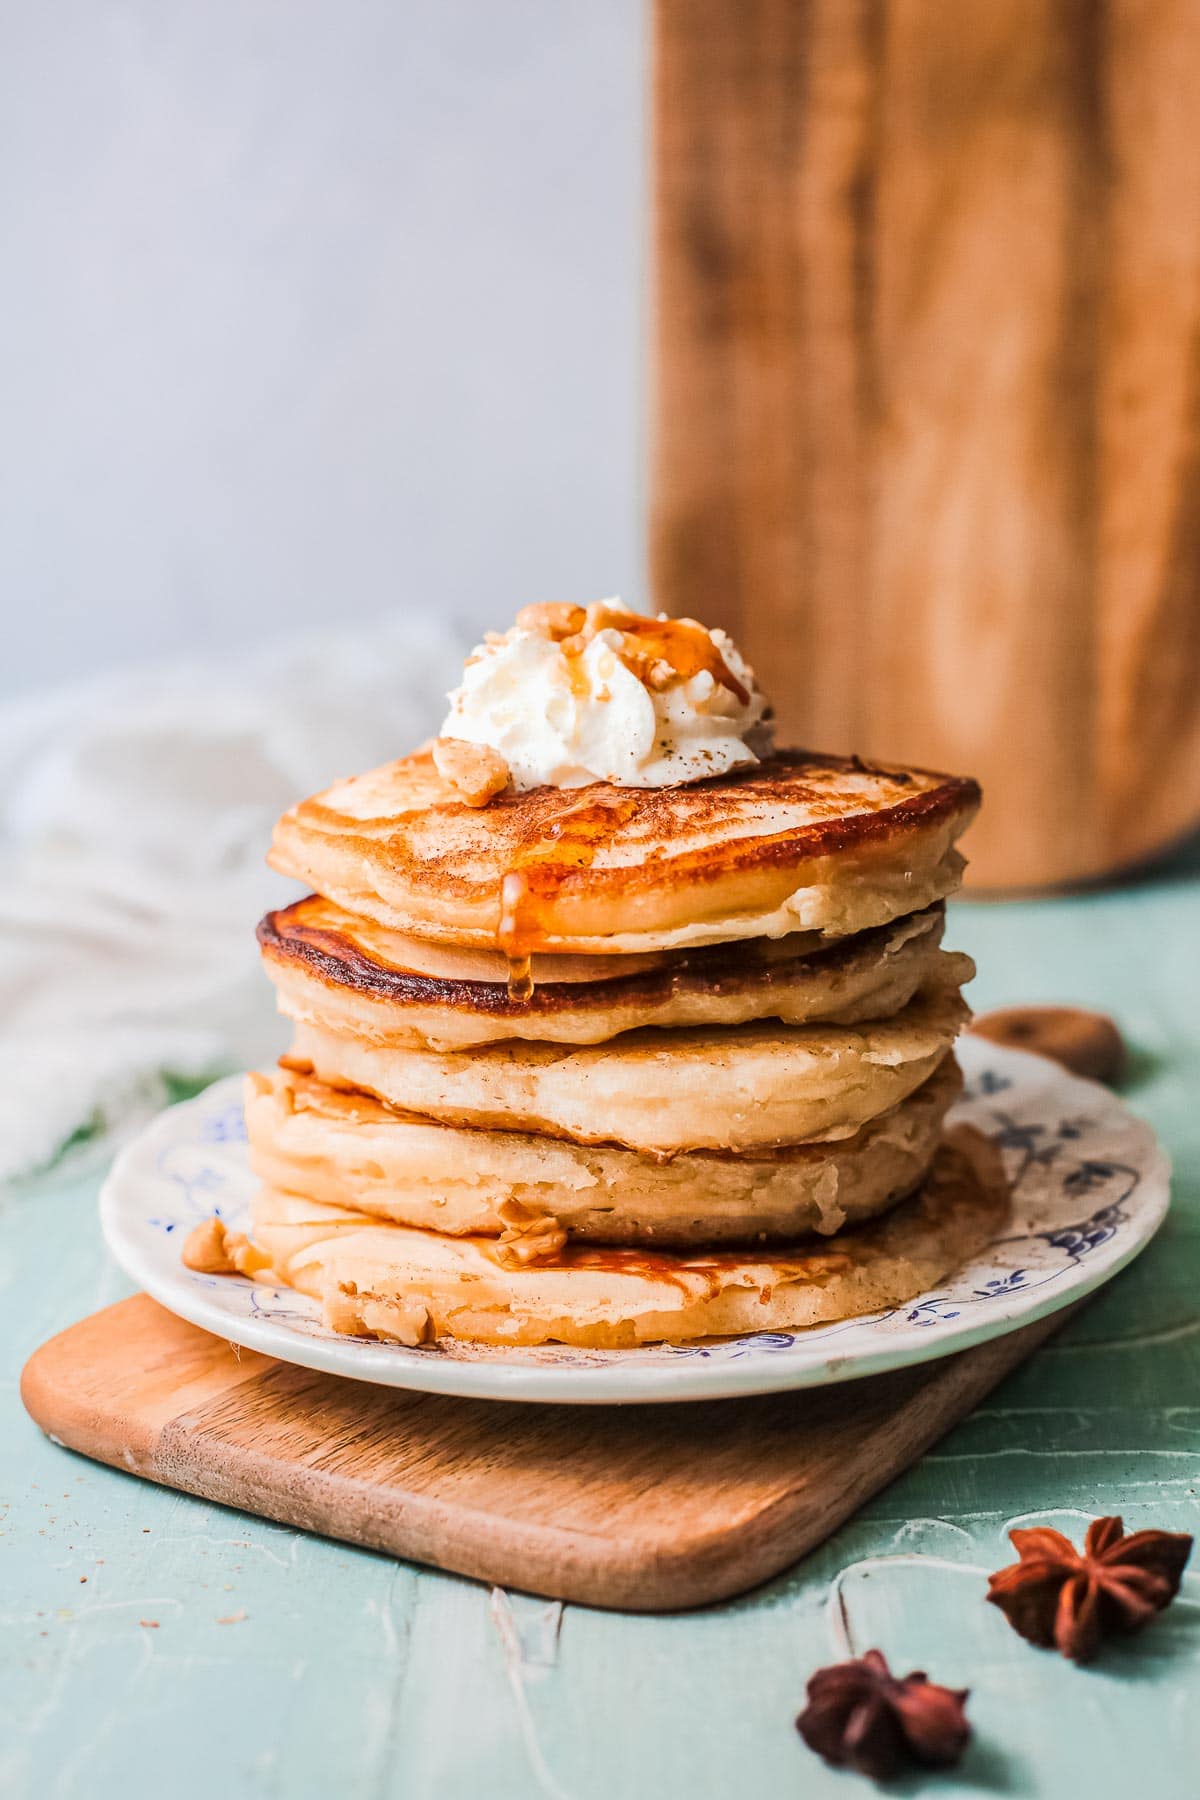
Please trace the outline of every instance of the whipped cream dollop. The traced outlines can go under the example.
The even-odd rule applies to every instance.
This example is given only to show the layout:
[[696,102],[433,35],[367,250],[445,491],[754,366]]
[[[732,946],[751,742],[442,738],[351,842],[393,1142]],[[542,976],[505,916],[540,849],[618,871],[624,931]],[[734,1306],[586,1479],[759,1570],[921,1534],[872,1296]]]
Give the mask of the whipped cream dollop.
[[506,759],[514,789],[581,787],[600,780],[642,789],[696,782],[756,763],[771,747],[766,704],[751,671],[726,634],[687,619],[651,618],[624,610],[618,601],[603,601],[585,608],[556,603],[525,608],[505,634],[490,634],[467,660],[461,685],[449,696],[451,705],[440,735],[488,747]]

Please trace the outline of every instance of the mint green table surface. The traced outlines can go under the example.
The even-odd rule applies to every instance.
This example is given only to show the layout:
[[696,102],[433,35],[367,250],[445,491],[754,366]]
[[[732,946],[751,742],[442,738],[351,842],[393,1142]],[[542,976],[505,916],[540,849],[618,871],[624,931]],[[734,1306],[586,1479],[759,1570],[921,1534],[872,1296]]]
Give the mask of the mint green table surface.
[[1183,1599],[1144,1636],[1085,1672],[1025,1645],[983,1600],[984,1572],[1008,1561],[1009,1522],[1050,1521],[1076,1535],[1094,1513],[1195,1532],[1200,1509],[1200,869],[1194,858],[1139,886],[1066,901],[956,909],[950,939],[978,957],[977,1008],[1026,999],[1084,1000],[1116,1014],[1138,1054],[1128,1100],[1153,1120],[1177,1163],[1174,1210],[1155,1245],[1052,1343],[816,1553],[752,1597],[687,1617],[635,1617],[556,1607],[340,1546],[140,1483],[46,1442],[21,1411],[15,1385],[21,1359],[49,1334],[128,1291],[103,1251],[94,1218],[98,1172],[53,1175],[6,1198],[0,1240],[0,1318],[5,1386],[0,1434],[0,1793],[6,1796],[334,1797],[338,1800],[491,1800],[566,1795],[582,1800],[708,1800],[708,1796],[853,1796],[871,1785],[828,1769],[803,1747],[791,1724],[809,1672],[837,1654],[830,1585],[837,1577],[855,1649],[879,1645],[894,1663],[970,1689],[976,1741],[957,1774],[898,1783],[900,1792],[1193,1800],[1200,1794],[1200,1575],[1188,1576]]

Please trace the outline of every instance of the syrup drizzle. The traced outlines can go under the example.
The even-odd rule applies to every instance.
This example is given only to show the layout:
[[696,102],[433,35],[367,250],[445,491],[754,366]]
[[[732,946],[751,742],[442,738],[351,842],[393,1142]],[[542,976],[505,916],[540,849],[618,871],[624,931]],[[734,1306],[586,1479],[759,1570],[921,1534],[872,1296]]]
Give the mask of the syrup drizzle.
[[532,998],[535,986],[530,957],[527,953],[524,957],[508,957],[507,993],[509,1000],[514,1003],[526,1003]]
[[571,873],[590,867],[603,844],[634,814],[638,800],[588,799],[566,810],[547,827],[544,835],[505,874],[501,883],[498,946],[509,959],[509,999],[526,1002],[535,990],[530,961],[531,952],[545,947],[559,890]]
[[743,705],[750,703],[750,693],[733,674],[707,630],[697,622],[689,619],[657,619],[634,613],[614,610],[605,614],[601,625],[616,629],[638,642],[638,660],[648,665],[661,661],[668,663],[682,682],[704,671],[734,694]]
[[[560,1255],[560,1264],[575,1268],[666,1281],[689,1294],[697,1277],[704,1282],[708,1299],[719,1294],[724,1276],[745,1266],[752,1252],[734,1248],[692,1256],[686,1251],[655,1251],[639,1246],[622,1247],[573,1242],[568,1244]],[[795,1255],[796,1243],[765,1247],[759,1251],[760,1262],[769,1269],[774,1280],[760,1288],[759,1299],[764,1304],[769,1303],[773,1286],[796,1281],[813,1281],[847,1272],[854,1267],[851,1256],[815,1250],[809,1255]]]

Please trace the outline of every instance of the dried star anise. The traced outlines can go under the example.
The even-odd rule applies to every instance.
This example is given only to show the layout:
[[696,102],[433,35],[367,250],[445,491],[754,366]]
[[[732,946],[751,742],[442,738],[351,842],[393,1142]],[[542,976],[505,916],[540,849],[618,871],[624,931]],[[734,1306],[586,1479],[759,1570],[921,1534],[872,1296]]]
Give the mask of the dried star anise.
[[1081,1552],[1062,1533],[1050,1528],[1015,1530],[1008,1534],[1021,1560],[989,1576],[989,1600],[1001,1608],[1012,1626],[1027,1640],[1042,1647],[1052,1647],[1078,1663],[1093,1659],[1105,1635],[1139,1631],[1176,1596],[1193,1541],[1187,1534],[1145,1529],[1125,1537],[1121,1517],[1102,1517],[1091,1522]]
[[959,1761],[971,1733],[964,1711],[967,1691],[955,1691],[929,1682],[923,1672],[913,1672],[901,1679],[893,1676],[882,1653],[869,1649],[862,1658],[820,1669],[808,1681],[806,1706],[795,1723],[807,1746],[835,1766],[846,1767],[877,1780],[886,1779],[908,1765],[949,1766]]

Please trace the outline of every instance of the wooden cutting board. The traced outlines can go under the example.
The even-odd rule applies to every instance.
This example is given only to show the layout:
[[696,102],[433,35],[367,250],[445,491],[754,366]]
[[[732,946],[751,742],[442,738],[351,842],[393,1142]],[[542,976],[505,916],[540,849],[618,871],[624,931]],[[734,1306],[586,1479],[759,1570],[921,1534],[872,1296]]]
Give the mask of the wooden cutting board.
[[457,1399],[367,1385],[297,1367],[231,1346],[137,1294],[72,1326],[39,1349],[24,1368],[21,1393],[28,1412],[53,1440],[118,1469],[274,1520],[508,1587],[593,1605],[639,1611],[676,1610],[726,1598],[769,1578],[811,1549],[940,1437],[1065,1320],[1065,1312],[961,1354],[908,1370],[828,1388],[745,1399],[649,1406],[557,1406]]

